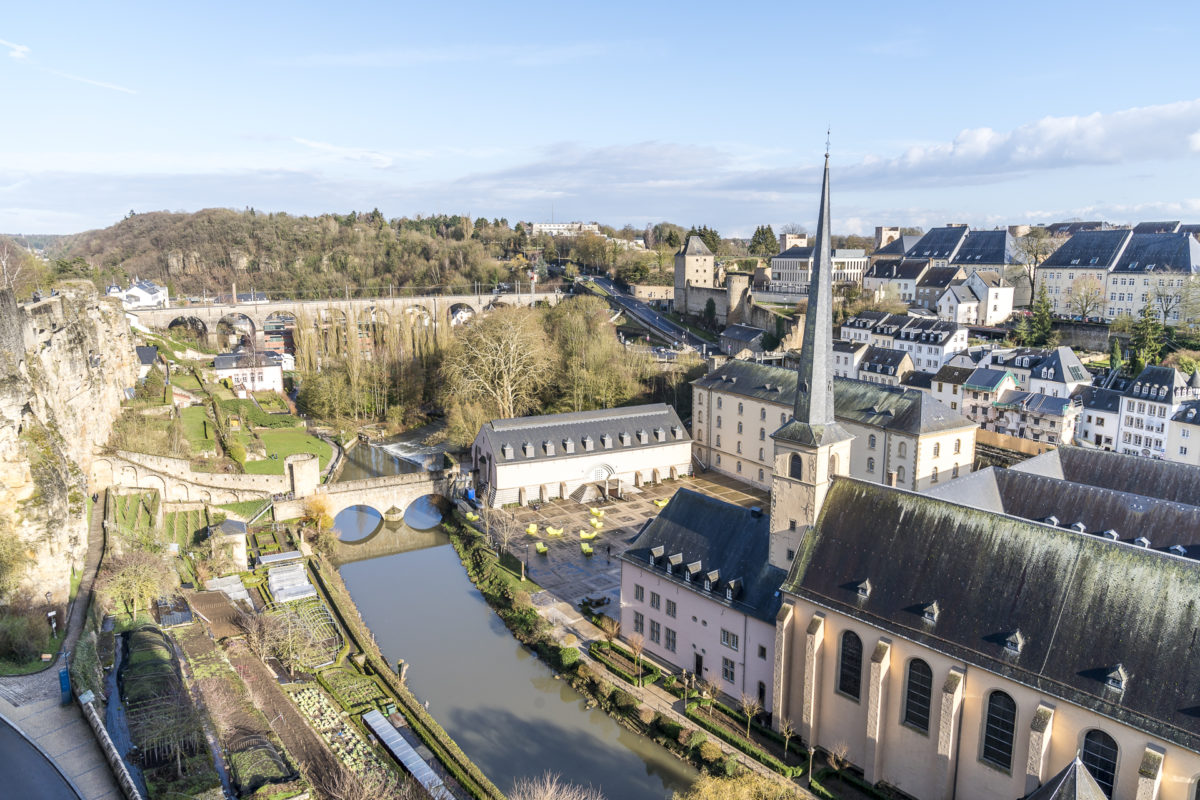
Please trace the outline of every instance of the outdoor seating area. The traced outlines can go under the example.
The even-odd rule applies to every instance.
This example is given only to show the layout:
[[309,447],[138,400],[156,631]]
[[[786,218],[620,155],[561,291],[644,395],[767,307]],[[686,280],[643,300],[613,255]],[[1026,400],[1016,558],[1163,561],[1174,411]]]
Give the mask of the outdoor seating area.
[[530,523],[525,529],[526,533],[532,536],[538,536],[538,525],[535,523]]
[[598,519],[593,519],[588,522],[597,532],[603,527],[603,523]]
[[587,532],[581,530],[578,532],[581,540],[587,541],[595,539],[599,535],[599,531],[595,531],[595,530]]
[[590,513],[593,517],[599,518],[603,518],[605,511],[602,509],[593,507],[589,509]]
[[536,543],[536,552],[541,555],[546,555],[549,549],[547,545],[543,542],[540,541]]

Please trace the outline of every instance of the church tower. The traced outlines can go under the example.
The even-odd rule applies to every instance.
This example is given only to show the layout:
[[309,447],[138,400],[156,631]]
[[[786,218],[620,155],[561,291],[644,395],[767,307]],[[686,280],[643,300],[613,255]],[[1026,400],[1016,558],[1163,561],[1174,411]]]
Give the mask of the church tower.
[[809,301],[799,362],[797,390],[792,418],[774,433],[774,472],[771,495],[771,525],[770,564],[787,570],[807,527],[814,524],[834,475],[848,473],[852,435],[835,421],[833,387],[832,301],[832,269],[829,210],[829,155],[827,147],[817,229],[815,237]]

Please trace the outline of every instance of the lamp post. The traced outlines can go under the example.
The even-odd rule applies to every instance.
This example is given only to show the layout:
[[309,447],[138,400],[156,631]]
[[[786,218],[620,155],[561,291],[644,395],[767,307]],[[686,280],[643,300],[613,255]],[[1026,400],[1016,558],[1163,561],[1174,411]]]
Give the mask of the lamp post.
[[808,747],[809,762],[808,763],[807,779],[808,787],[812,788],[812,781],[813,761],[815,753],[815,748],[811,743]]

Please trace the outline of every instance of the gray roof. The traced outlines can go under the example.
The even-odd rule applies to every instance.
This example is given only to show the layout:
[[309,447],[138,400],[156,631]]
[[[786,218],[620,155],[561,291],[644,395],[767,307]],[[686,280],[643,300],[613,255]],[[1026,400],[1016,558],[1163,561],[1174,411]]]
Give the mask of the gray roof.
[[136,346],[135,348],[137,357],[140,364],[146,366],[152,366],[157,362],[158,346]]
[[905,235],[899,237],[886,245],[874,251],[874,255],[878,256],[889,255],[902,256],[920,240],[921,236],[911,235]]
[[[817,523],[804,539],[783,588],[787,592],[901,637],[1191,750],[1200,750],[1200,670],[1174,668],[1195,662],[1195,632],[1200,626],[1200,562],[888,487],[837,476],[832,483]],[[1122,690],[1109,687],[1105,679],[1118,663],[1129,676]],[[935,623],[923,621],[923,608],[935,600],[941,610]],[[1005,642],[1018,632],[1022,643],[1016,653]],[[861,598],[857,586],[869,579],[870,595]]]
[[1189,394],[1188,375],[1172,367],[1151,365],[1144,368],[1134,381],[1130,383],[1124,393],[1126,397],[1162,402],[1177,400],[1178,396]]
[[[976,427],[974,423],[923,391],[839,377],[834,380],[835,417],[840,421],[867,425],[912,434]],[[796,371],[787,368],[746,361],[731,361],[693,382],[693,386],[778,404],[783,407],[791,407],[796,389]]]
[[245,522],[229,519],[227,519],[218,524],[209,528],[210,535],[243,535],[247,534],[247,526]]
[[1172,417],[1172,421],[1177,423],[1191,425],[1200,425],[1200,400],[1192,400],[1182,403],[1180,408]]
[[1023,800],[1107,800],[1107,796],[1077,755],[1072,762],[1042,785],[1026,796]]
[[1015,390],[1010,390],[1003,393],[995,402],[996,406],[1018,409],[1029,413],[1045,415],[1065,416],[1068,408],[1074,404],[1074,399],[1070,397],[1054,397],[1046,394]]
[[1142,222],[1135,225],[1132,230],[1134,234],[1176,233],[1180,231],[1181,225],[1181,221],[1174,221]]
[[713,255],[712,251],[707,247],[702,238],[696,235],[691,235],[687,240],[682,251],[684,255],[696,255],[700,256],[709,255]]
[[1074,395],[1080,398],[1084,408],[1089,410],[1113,413],[1120,411],[1121,392],[1094,386],[1086,386],[1078,389]]
[[783,251],[772,258],[796,259],[811,260],[814,248],[811,246],[803,246],[795,245]]
[[763,335],[765,331],[759,328],[740,324],[735,324],[725,328],[720,336],[739,341],[751,342]]
[[1187,233],[1152,233],[1140,234],[1134,233],[1113,271],[1125,273],[1178,272],[1193,274],[1200,272],[1200,242]]
[[1076,233],[1043,261],[1039,268],[1058,267],[1071,267],[1112,268],[1132,234],[1129,229],[1112,229],[1110,230],[1084,230]]
[[916,280],[920,278],[929,265],[928,259],[903,259],[887,258],[878,260],[868,268],[865,277],[889,280]]
[[1090,382],[1091,376],[1072,349],[1065,346],[1054,348],[1018,348],[1005,352],[994,352],[991,360],[993,365],[1012,370],[1028,370],[1032,378],[1060,383],[1073,382]]
[[968,228],[964,226],[946,226],[934,228],[923,235],[920,240],[905,253],[905,258],[929,258],[950,259],[963,244],[968,234]]
[[[769,564],[770,516],[761,509],[755,511],[688,489],[679,489],[658,515],[640,532],[620,558],[644,569],[657,569],[663,579],[670,580],[743,613],[773,624],[781,602],[778,590],[786,575],[785,571]],[[725,591],[730,581],[737,581],[733,601],[726,600]],[[686,568],[699,563],[692,582],[685,581]],[[675,555],[682,555],[672,566],[672,574],[666,575],[666,566]],[[710,576],[711,590],[705,593],[703,582],[705,576]],[[654,551],[663,548],[655,559]]]
[[274,366],[282,363],[277,357],[273,358],[265,352],[240,351],[218,354],[214,357],[214,369],[221,370],[259,366]]
[[1006,370],[980,367],[973,370],[963,383],[966,388],[987,391],[996,391],[1002,383],[1005,377],[1011,377],[1011,373]]
[[952,295],[960,303],[979,302],[980,298],[977,297],[974,291],[965,283],[959,283],[948,287],[943,293],[943,297],[947,293]]
[[975,370],[975,368],[943,365],[933,377],[934,381],[961,385],[966,381]]
[[970,231],[966,238],[951,261],[952,264],[965,266],[982,265],[1005,265],[1019,262],[1014,240],[1011,234],[1006,230]]
[[[653,448],[690,440],[690,436],[672,407],[660,403],[637,406],[495,420],[482,425],[478,436],[487,442],[498,464],[556,459],[612,450]],[[660,430],[664,440],[659,442],[657,436]],[[645,434],[645,444],[640,441],[641,433]],[[531,448],[531,454],[527,454],[526,444]],[[568,443],[573,452],[567,453]],[[511,458],[505,456],[506,452],[511,452]]]
[[1062,222],[1056,223],[1046,226],[1046,230],[1053,235],[1058,235],[1065,234],[1074,235],[1080,232],[1098,231],[1105,229],[1105,223],[1102,221],[1076,221],[1072,222]]
[[901,350],[876,346],[870,346],[863,355],[858,369],[876,373],[895,375],[905,358],[909,356],[907,352]]
[[835,340],[833,343],[834,352],[841,353],[848,353],[852,354],[856,353],[860,350],[868,347],[867,343],[859,341]]
[[905,375],[900,382],[906,387],[921,390],[931,390],[934,377],[933,373],[918,371],[914,370]]
[[1200,467],[1162,460],[1069,446],[1063,446],[1013,466],[1014,470],[1039,474],[1074,482],[1142,495],[1151,498],[1189,504],[1195,503],[1200,496]]
[[957,266],[947,266],[945,267],[934,267],[929,269],[919,280],[917,284],[918,288],[943,288],[950,285],[952,281],[957,280],[961,272],[961,268]]

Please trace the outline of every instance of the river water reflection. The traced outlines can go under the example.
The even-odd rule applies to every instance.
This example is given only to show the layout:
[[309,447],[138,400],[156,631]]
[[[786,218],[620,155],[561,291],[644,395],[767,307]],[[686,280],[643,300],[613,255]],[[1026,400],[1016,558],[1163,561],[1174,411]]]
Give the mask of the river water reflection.
[[[344,564],[340,571],[352,597],[390,663],[402,658],[410,664],[408,680],[418,697],[429,702],[429,711],[479,766],[506,794],[516,779],[553,770],[570,782],[597,786],[609,800],[658,800],[691,785],[697,772],[651,742],[622,728],[604,712],[587,709],[583,698],[515,640],[471,584],[447,538],[438,531],[419,533],[400,525],[397,546],[407,530],[416,549]],[[397,533],[397,525],[380,526],[380,518],[350,508],[335,521],[343,541],[367,540],[345,548],[351,559],[355,547],[374,552],[379,542]],[[381,474],[392,474],[382,456],[364,453],[378,448],[359,447],[357,463],[377,463]]]

